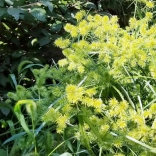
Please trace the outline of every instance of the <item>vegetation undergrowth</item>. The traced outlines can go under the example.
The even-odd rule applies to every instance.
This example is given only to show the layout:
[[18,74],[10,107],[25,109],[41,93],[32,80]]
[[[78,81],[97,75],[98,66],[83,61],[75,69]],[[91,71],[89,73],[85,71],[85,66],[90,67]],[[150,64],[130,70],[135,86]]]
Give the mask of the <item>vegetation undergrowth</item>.
[[[89,15],[84,11],[80,11],[75,16],[78,25],[66,24],[64,28],[69,34],[66,39],[60,38],[55,41],[55,45],[63,49],[63,53],[66,57],[51,67],[46,66],[40,70],[34,69],[33,72],[36,82],[34,86],[27,88],[20,86],[16,87],[16,93],[9,93],[7,103],[15,103],[14,111],[18,120],[11,132],[12,136],[2,144],[6,147],[5,151],[11,155],[45,155],[49,156],[64,155],[82,155],[100,156],[107,155],[120,156],[124,155],[133,156],[151,156],[156,154],[156,147],[155,149],[156,137],[155,133],[156,125],[156,90],[155,86],[156,78],[156,66],[155,61],[156,57],[155,48],[156,50],[155,37],[156,25],[151,23],[153,16],[153,12],[146,12],[145,17],[139,20],[134,17],[129,20],[129,25],[124,29],[119,26],[117,15],[112,17],[96,15]],[[18,129],[20,123],[22,128]]]

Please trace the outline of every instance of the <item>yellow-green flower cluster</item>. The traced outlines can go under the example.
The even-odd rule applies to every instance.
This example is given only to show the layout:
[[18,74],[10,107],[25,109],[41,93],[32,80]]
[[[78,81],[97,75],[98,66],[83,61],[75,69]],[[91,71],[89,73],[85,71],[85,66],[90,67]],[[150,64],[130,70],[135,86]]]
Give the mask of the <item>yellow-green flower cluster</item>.
[[63,49],[68,47],[70,43],[70,40],[68,39],[65,40],[61,38],[60,38],[55,41],[55,45]]
[[77,20],[78,21],[82,20],[82,19],[86,14],[86,12],[82,10],[83,11],[78,12],[75,16],[75,17]]
[[66,115],[60,115],[57,119],[56,121],[57,125],[57,133],[63,133],[63,132],[66,127],[66,123],[68,119],[68,116]]
[[70,105],[77,104],[83,105],[88,107],[92,107],[96,109],[101,109],[103,104],[102,100],[99,98],[93,98],[93,97],[96,93],[96,92],[95,88],[86,89],[83,87],[79,87],[75,85],[68,85],[66,88],[66,94],[68,102],[72,104]]
[[[142,113],[139,108],[137,111],[133,109],[129,105],[127,102],[128,101],[123,101],[119,102],[114,98],[112,99],[110,99],[107,108],[108,106],[108,110],[106,110],[106,114],[111,124],[111,121],[113,121],[112,131],[118,131],[122,132],[127,135],[132,137],[143,142],[149,143],[149,140],[151,140],[151,145],[153,146],[155,142],[155,137],[156,121],[155,119],[156,115],[156,104],[154,103],[149,107],[151,108],[144,110]],[[150,120],[152,124],[150,127],[148,124],[149,120]]]
[[82,99],[84,92],[84,88],[82,87],[78,87],[74,85],[68,85],[66,88],[66,90],[67,98],[69,102],[75,104],[73,103],[78,103],[80,99],[81,100]]
[[[156,57],[156,54],[153,52],[156,47],[155,40],[155,36],[156,27],[154,26],[149,27],[148,24],[152,17],[152,13],[147,12],[145,18],[138,20],[135,18],[131,18],[129,22],[129,26],[125,30],[120,28],[118,24],[118,19],[115,15],[110,18],[107,16],[102,16],[98,15],[92,16],[90,15],[82,19],[83,14],[85,16],[85,12],[76,15],[77,19],[81,14],[81,19],[76,26],[70,24],[66,24],[65,30],[70,33],[71,37],[77,37],[78,41],[71,44],[70,48],[69,46],[69,40],[62,40],[62,38],[56,40],[55,44],[60,47],[67,48],[63,52],[67,58],[59,62],[60,66],[68,65],[68,70],[72,71],[76,70],[81,74],[85,72],[88,65],[92,64],[92,60],[90,59],[90,55],[98,55],[98,62],[101,63],[106,64],[109,69],[109,73],[115,78],[119,78],[119,77],[124,79],[127,75],[131,67],[135,70],[139,66],[146,69],[149,64],[148,69],[150,71],[153,78],[156,78],[154,58]],[[83,37],[80,41],[79,38],[81,36]]]
[[64,28],[66,31],[70,33],[71,37],[78,37],[78,30],[76,26],[70,24],[66,24],[66,26]]
[[69,117],[67,117],[69,116],[65,114],[63,115],[58,111],[53,108],[51,108],[44,114],[43,118],[42,116],[43,121],[48,122],[56,123],[57,125],[57,129],[56,127],[57,133],[63,133],[63,132],[66,127],[66,122],[67,122]]
[[151,0],[147,0],[146,2],[146,6],[149,8],[153,8],[154,6],[154,2]]
[[[126,100],[119,101],[115,98],[112,98],[104,105],[102,99],[98,98],[95,98],[97,91],[95,88],[88,88],[81,87],[74,85],[67,85],[65,92],[66,92],[66,96],[67,100],[65,105],[58,111],[57,109],[51,108],[49,110],[43,117],[43,120],[47,122],[51,121],[57,124],[57,133],[63,133],[65,128],[67,127],[67,123],[71,124],[70,123],[70,113],[74,113],[76,111],[82,114],[84,113],[84,117],[88,119],[91,122],[92,126],[96,127],[97,133],[103,141],[108,135],[108,142],[111,141],[111,146],[108,147],[115,147],[120,149],[124,145],[129,145],[127,144],[133,145],[133,142],[126,140],[120,136],[118,137],[112,136],[111,132],[127,135],[136,139],[144,143],[150,143],[151,146],[154,146],[156,139],[155,133],[156,127],[156,104],[154,103],[149,106],[149,107],[142,111],[138,107],[136,111]],[[95,131],[93,132],[89,124],[85,122],[83,129],[86,133],[91,143],[99,142],[98,137],[95,137]],[[78,130],[75,135],[79,138],[81,138],[81,134]],[[152,125],[149,125],[149,120]],[[95,112],[91,109],[94,108]],[[97,109],[101,111],[96,111]]]
[[149,9],[154,7],[154,1],[152,0],[136,0],[137,2],[144,3],[147,8],[149,8]]
[[[156,113],[155,108],[156,110],[156,104],[152,104],[149,109],[145,110],[143,114],[138,108],[138,111],[134,110],[130,106],[127,101],[120,101],[120,102],[114,98],[110,99],[104,110],[100,113],[102,114],[104,113],[105,114],[102,119],[95,115],[92,115],[89,119],[94,126],[96,127],[100,134],[101,139],[105,139],[106,135],[110,135],[110,139],[112,137],[109,132],[116,132],[118,135],[118,132],[122,134],[127,135],[145,143],[149,144],[149,142],[151,146],[154,146],[156,138],[155,135],[156,123],[155,116],[156,118]],[[127,141],[121,137],[114,137],[112,143],[112,147],[115,147],[120,148],[124,145],[129,144],[133,144],[133,142],[127,140]],[[148,125],[149,119],[152,123],[151,127]],[[94,137],[94,140],[91,140],[96,142],[97,141]],[[92,135],[96,135],[94,134],[89,134]],[[91,138],[94,136],[90,137]]]
[[[94,143],[101,142],[97,145],[102,146],[106,143],[100,140],[107,140],[108,146],[105,144],[106,148],[118,148],[120,152],[114,152],[113,155],[122,155],[122,146],[133,145],[134,143],[118,135],[128,136],[153,146],[155,145],[156,138],[155,134],[156,126],[156,104],[150,104],[146,107],[140,106],[142,102],[137,103],[136,91],[132,89],[136,89],[144,85],[147,80],[139,79],[141,77],[151,78],[154,82],[156,78],[156,52],[155,54],[156,46],[156,25],[150,26],[149,24],[151,21],[153,15],[149,12],[146,13],[144,19],[138,20],[134,17],[130,19],[129,24],[125,29],[120,28],[117,17],[112,15],[112,17],[96,15],[94,16],[90,15],[86,16],[86,12],[82,11],[75,16],[78,22],[76,26],[71,24],[66,24],[65,29],[70,35],[72,43],[69,43],[69,40],[58,39],[55,43],[58,47],[63,47],[63,54],[67,57],[59,61],[60,69],[65,69],[71,73],[73,72],[73,85],[70,80],[66,84],[64,93],[66,99],[65,103],[59,106],[59,117],[57,113],[57,120],[55,117],[55,122],[58,126],[57,131],[61,134],[66,127],[66,123],[70,121],[71,113],[74,113],[71,115],[80,114],[86,118],[88,118],[81,123],[86,134],[89,139],[89,143]],[[129,103],[125,100],[117,100],[117,98],[106,99],[104,98],[112,95],[107,95],[107,89],[111,90],[113,85],[117,83],[124,85],[127,87],[126,89],[132,88],[129,94],[135,96],[131,98],[134,100],[134,105],[125,89],[121,87],[124,94],[121,98],[128,97]],[[155,95],[155,87],[150,90],[150,93],[154,94],[149,97],[150,101]],[[148,8],[152,7],[152,2],[146,0]],[[143,105],[148,104],[147,100],[143,96]],[[84,134],[77,132],[77,137],[81,138]],[[146,89],[145,95],[148,91],[147,86],[142,89]],[[133,82],[133,86],[127,86]],[[117,135],[111,135],[113,131]],[[77,83],[80,80],[81,82],[78,86]],[[140,85],[135,85],[138,81]],[[85,77],[88,77],[84,80],[81,80]],[[111,84],[112,80],[116,82]],[[120,94],[118,89],[115,90]]]

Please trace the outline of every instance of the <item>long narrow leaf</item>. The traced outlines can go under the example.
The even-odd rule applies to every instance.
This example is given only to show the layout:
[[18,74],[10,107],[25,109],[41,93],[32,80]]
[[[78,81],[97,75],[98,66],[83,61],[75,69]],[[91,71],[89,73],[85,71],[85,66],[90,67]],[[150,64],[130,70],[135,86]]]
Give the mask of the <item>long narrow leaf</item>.
[[132,107],[135,109],[135,106],[128,93],[122,86],[121,87],[128,99]]
[[153,153],[156,153],[156,148],[154,148],[138,140],[137,140],[134,138],[126,135],[126,138],[142,146],[143,147],[144,147],[149,150]]
[[11,134],[14,135],[15,135],[15,129],[14,124],[12,120],[8,120],[7,122],[11,131]]
[[21,100],[17,102],[14,108],[14,111],[17,117],[20,122],[20,123],[23,128],[27,133],[28,135],[32,136],[32,133],[31,133],[29,128],[26,123],[25,119],[21,111],[21,105],[26,104],[28,104],[34,101],[30,100]]
[[2,145],[2,146],[6,144],[19,138],[26,134],[26,132],[23,132],[16,134],[9,138],[10,139],[5,140],[3,144]]
[[9,74],[9,76],[10,76],[15,88],[16,88],[17,84],[16,78],[14,74]]
[[[130,140],[134,142],[135,142],[135,143],[140,145],[148,150],[153,153],[156,153],[156,148],[150,146],[134,138],[130,136],[126,135],[125,137]],[[110,134],[112,134],[114,136],[118,137],[119,135],[113,132],[110,132]]]
[[30,64],[26,66],[19,72],[22,72],[26,69],[28,69],[34,66],[45,67],[41,64]]

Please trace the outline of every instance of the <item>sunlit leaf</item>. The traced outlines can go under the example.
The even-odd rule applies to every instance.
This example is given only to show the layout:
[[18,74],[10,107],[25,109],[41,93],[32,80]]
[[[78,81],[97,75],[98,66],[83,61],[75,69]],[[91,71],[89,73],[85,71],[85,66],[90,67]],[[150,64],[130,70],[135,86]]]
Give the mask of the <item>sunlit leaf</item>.
[[5,0],[5,2],[9,5],[13,5],[14,4],[14,0]]
[[46,21],[46,11],[44,9],[40,8],[35,8],[33,9],[32,9],[30,13],[37,19],[44,22]]
[[9,74],[9,76],[10,76],[13,83],[16,89],[17,83],[16,78],[14,74]]
[[10,28],[6,23],[2,22],[2,25],[8,30],[10,30]]
[[61,156],[72,156],[70,153],[66,152],[60,155]]
[[40,1],[45,7],[46,5],[51,12],[53,11],[53,7],[52,3],[48,0],[42,0]]
[[37,38],[34,38],[31,42],[32,46],[33,45],[37,42]]
[[85,7],[91,9],[95,9],[96,11],[97,8],[95,4],[91,2],[87,2],[85,5]]
[[9,8],[8,8],[7,12],[12,16],[14,17],[16,21],[19,19],[20,10],[16,8],[11,7]]
[[23,69],[23,67],[27,64],[32,64],[34,62],[26,60],[24,61],[22,61],[18,66],[18,73],[20,74]]
[[62,27],[62,23],[57,23],[59,24],[54,24],[51,26],[51,30],[52,32],[56,32],[60,31],[60,30]]

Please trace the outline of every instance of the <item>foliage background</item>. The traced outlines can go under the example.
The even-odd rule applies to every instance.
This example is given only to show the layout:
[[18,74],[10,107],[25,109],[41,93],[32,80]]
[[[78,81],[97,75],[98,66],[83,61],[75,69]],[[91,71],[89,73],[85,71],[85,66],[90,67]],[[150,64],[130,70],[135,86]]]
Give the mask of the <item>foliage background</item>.
[[[17,136],[14,134],[21,134],[23,137],[23,130],[15,117],[15,113],[14,108],[15,102],[19,100],[15,98],[13,102],[9,101],[7,94],[8,92],[13,91],[22,92],[20,100],[25,99],[26,91],[24,88],[16,87],[20,85],[26,88],[30,88],[34,85],[37,78],[40,79],[42,75],[35,76],[33,69],[40,69],[47,63],[51,66],[54,66],[56,69],[53,69],[51,75],[53,75],[55,80],[52,83],[50,75],[46,80],[45,85],[49,85],[54,84],[58,86],[59,82],[62,84],[68,82],[68,79],[73,73],[66,73],[66,69],[62,69],[61,74],[55,70],[58,68],[56,62],[65,56],[62,54],[60,49],[54,46],[53,42],[60,37],[69,37],[68,33],[64,31],[64,26],[69,23],[76,25],[77,21],[74,17],[79,10],[86,10],[87,14],[96,15],[94,14],[106,15],[110,17],[113,15],[117,15],[119,19],[119,23],[122,28],[124,28],[129,25],[129,17],[135,17],[138,19],[142,19],[145,15],[147,11],[155,12],[155,7],[146,7],[149,3],[149,1],[135,1],[113,0],[107,0],[93,1],[58,0],[39,0],[41,1],[33,0],[1,0],[0,3],[0,62],[1,63],[0,70],[0,108],[1,136],[1,144],[9,138],[15,135],[13,139],[14,143],[10,143],[8,144],[0,150],[1,153],[14,153],[18,151],[20,156],[21,150],[24,154],[23,150],[26,146],[28,150],[27,153],[32,154],[31,148],[33,148],[31,141],[32,142],[36,140],[31,140],[29,137],[24,137],[19,141]],[[45,132],[40,133],[42,137],[37,138],[33,137],[33,139],[46,140],[46,137],[51,139],[50,141],[54,143],[51,148],[47,145],[53,143],[47,143],[46,152],[50,152],[54,147],[62,143],[60,138],[62,136],[55,134],[56,124],[52,129],[51,125]],[[72,140],[74,143],[73,149],[70,141],[64,135],[63,139],[66,143],[61,151],[56,151],[59,153],[66,151],[77,151],[76,153],[81,152],[85,155],[88,151],[83,147],[79,141]],[[29,114],[23,106],[20,113],[20,108],[18,109],[19,113],[26,115],[26,122],[30,123]],[[145,86],[144,82],[136,86],[141,95],[145,96],[148,91],[141,92],[140,86]],[[55,93],[56,95],[62,93],[64,86],[57,88]],[[39,113],[38,117],[48,108],[48,100],[43,110]],[[131,92],[130,94],[137,102],[136,93]],[[155,13],[150,23],[151,25],[155,23]],[[78,82],[79,78],[78,74],[72,81]],[[44,76],[45,71],[50,72],[49,70],[40,70]],[[40,121],[36,121],[35,126],[39,126]],[[106,95],[115,95],[108,91]],[[27,139],[30,146],[24,144]],[[44,87],[42,87],[40,92],[45,92]],[[128,89],[133,90],[133,87],[128,86]],[[19,142],[19,145],[16,144],[16,138]],[[148,100],[154,98],[149,96]],[[33,102],[29,105],[33,107]],[[28,123],[28,128],[32,129],[29,125]],[[65,76],[65,80],[61,78]],[[49,99],[53,101],[57,99]],[[52,131],[54,135],[51,134]],[[46,136],[50,135],[50,137]]]

